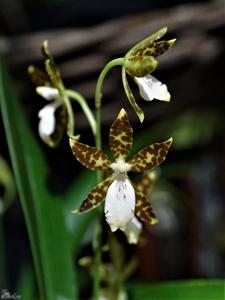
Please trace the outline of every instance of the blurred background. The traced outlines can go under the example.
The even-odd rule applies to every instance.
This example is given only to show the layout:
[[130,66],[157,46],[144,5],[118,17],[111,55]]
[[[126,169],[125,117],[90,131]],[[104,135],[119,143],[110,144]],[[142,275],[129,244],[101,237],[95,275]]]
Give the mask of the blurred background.
[[[132,45],[164,26],[168,26],[168,33],[165,39],[178,38],[175,46],[159,58],[159,66],[153,75],[167,85],[172,97],[170,104],[158,101],[146,102],[139,97],[136,85],[130,82],[139,104],[145,113],[145,121],[141,125],[130,107],[122,87],[120,68],[112,69],[104,84],[103,111],[103,145],[107,150],[109,127],[123,105],[126,109],[134,129],[135,150],[153,142],[161,141],[171,136],[175,139],[166,161],[158,171],[158,178],[150,196],[151,201],[160,222],[154,226],[144,226],[143,240],[138,247],[127,246],[125,239],[118,234],[118,236],[131,253],[140,259],[133,278],[138,280],[151,281],[197,278],[224,278],[225,261],[225,135],[224,42],[224,30],[225,18],[223,1],[133,0],[113,1],[95,0],[91,1],[53,0],[32,1],[26,0],[0,0],[0,52],[4,57],[14,81],[21,104],[33,131],[47,158],[51,170],[47,184],[49,189],[63,199],[64,194],[82,168],[73,157],[66,138],[56,150],[50,149],[41,142],[38,135],[38,111],[47,103],[35,93],[35,88],[27,74],[28,64],[34,64],[43,68],[43,58],[41,52],[42,41],[48,38],[50,49],[62,74],[66,87],[77,90],[87,98],[90,105],[94,110],[94,91],[98,75],[105,63],[114,58],[123,56]],[[10,288],[15,289],[18,283],[22,269],[31,262],[31,251],[19,199],[16,195],[16,200],[1,218],[3,224],[7,271],[6,277]],[[88,124],[79,107],[74,105],[76,124],[76,133],[81,133],[81,142],[86,142],[90,145],[95,145]],[[0,153],[10,165],[9,155],[2,121],[0,118]],[[79,257],[91,252],[91,234],[84,239]]]

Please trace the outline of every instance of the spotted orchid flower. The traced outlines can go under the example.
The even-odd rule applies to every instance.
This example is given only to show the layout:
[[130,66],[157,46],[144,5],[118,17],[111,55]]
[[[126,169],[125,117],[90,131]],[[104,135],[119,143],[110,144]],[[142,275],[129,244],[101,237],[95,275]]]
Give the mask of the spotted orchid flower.
[[144,117],[144,113],[138,105],[130,88],[127,78],[128,73],[138,85],[141,97],[145,100],[150,101],[154,99],[165,101],[170,101],[171,97],[166,85],[161,82],[150,74],[156,69],[158,65],[158,61],[156,59],[157,56],[161,55],[174,45],[176,39],[165,41],[156,41],[167,33],[167,27],[164,27],[154,34],[135,45],[125,56],[125,61],[123,65],[122,72],[122,79],[125,91],[129,101],[136,112],[141,122],[143,121]]
[[169,148],[172,142],[172,137],[165,142],[153,144],[141,150],[131,159],[126,162],[126,158],[132,146],[133,138],[133,129],[130,124],[126,111],[122,109],[110,128],[109,143],[115,161],[110,160],[106,154],[102,151],[97,149],[70,139],[70,145],[73,153],[77,160],[86,167],[91,170],[99,170],[104,171],[109,170],[113,171],[113,174],[97,185],[89,194],[80,207],[73,212],[80,213],[86,212],[98,206],[105,200],[105,206],[104,208],[106,220],[113,232],[118,229],[125,231],[129,222],[133,219],[135,215],[143,221],[152,224],[156,221],[150,205],[146,198],[144,193],[133,184],[132,184],[127,175],[128,171],[139,172],[148,171],[160,165],[165,159]]

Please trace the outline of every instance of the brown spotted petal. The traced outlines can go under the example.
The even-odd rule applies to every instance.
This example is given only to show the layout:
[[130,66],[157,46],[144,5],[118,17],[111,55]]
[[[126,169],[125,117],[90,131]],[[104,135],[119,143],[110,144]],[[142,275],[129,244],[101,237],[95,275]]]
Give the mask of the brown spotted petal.
[[169,148],[172,142],[172,138],[171,138],[166,141],[161,143],[156,143],[149,146],[139,151],[128,163],[132,165],[131,170],[135,172],[141,172],[150,170],[159,165],[164,161],[167,155],[168,151]]
[[173,46],[176,40],[177,39],[172,39],[172,40],[156,42],[150,45],[150,46],[143,50],[143,55],[147,55],[156,57],[163,54]]
[[77,142],[72,139],[70,139],[70,146],[74,155],[78,161],[82,164],[87,168],[91,170],[103,170],[101,171],[107,170],[112,163],[112,161],[108,159],[107,155],[102,151],[97,149],[98,148],[88,146],[88,145],[80,143]]
[[141,192],[146,196],[148,195],[154,183],[156,178],[156,174],[155,171],[152,171],[147,174],[143,176],[137,180],[136,180],[134,184],[136,189],[136,190]]
[[126,111],[123,108],[116,119],[113,123],[110,129],[109,140],[110,147],[113,154],[115,158],[116,159],[120,158],[123,159],[127,156],[132,146],[133,140],[133,129],[130,124]]
[[162,28],[158,31],[153,34],[140,42],[133,47],[129,51],[126,55],[126,57],[138,55],[136,54],[139,53],[139,52],[144,50],[148,47],[152,47],[151,46],[154,42],[155,41],[159,39],[164,35],[165,35],[167,31],[167,27],[163,27],[165,28]]
[[144,222],[146,222],[150,224],[156,224],[158,221],[155,215],[151,206],[146,197],[142,192],[135,189],[136,201],[135,212],[136,216],[142,220]]
[[97,185],[88,195],[86,201],[85,199],[80,207],[80,208],[73,211],[75,213],[82,213],[87,212],[93,209],[102,203],[105,199],[107,191],[109,187],[113,180],[113,176],[112,176],[110,177],[109,177]]

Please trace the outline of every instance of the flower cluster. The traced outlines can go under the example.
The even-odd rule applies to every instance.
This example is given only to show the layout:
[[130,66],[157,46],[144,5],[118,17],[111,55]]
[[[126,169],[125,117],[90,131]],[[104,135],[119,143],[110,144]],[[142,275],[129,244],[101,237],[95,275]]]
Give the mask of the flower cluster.
[[70,144],[73,154],[79,162],[89,169],[95,171],[99,170],[103,171],[110,170],[114,173],[97,185],[88,195],[80,207],[73,212],[80,213],[86,212],[98,206],[105,200],[105,208],[104,208],[106,220],[113,232],[119,229],[123,231],[129,231],[129,226],[137,225],[135,215],[142,221],[152,224],[156,223],[156,219],[151,206],[146,198],[146,194],[140,185],[136,185],[131,182],[127,175],[128,171],[139,172],[149,171],[158,166],[165,160],[168,150],[172,142],[172,138],[160,143],[155,143],[141,150],[131,159],[126,162],[126,158],[132,146],[133,140],[133,129],[130,124],[126,111],[122,108],[119,114],[113,123],[110,129],[109,140],[109,144],[115,161],[110,160],[106,154],[102,151],[97,149],[70,139]]

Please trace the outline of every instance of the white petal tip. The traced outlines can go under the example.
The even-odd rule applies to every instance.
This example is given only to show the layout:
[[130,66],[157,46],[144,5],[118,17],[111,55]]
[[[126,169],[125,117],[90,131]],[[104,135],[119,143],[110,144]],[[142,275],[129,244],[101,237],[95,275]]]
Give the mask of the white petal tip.
[[55,88],[44,86],[38,86],[37,88],[36,86],[36,91],[39,95],[47,100],[52,100],[56,98],[56,97],[60,95],[59,94],[58,90]]

